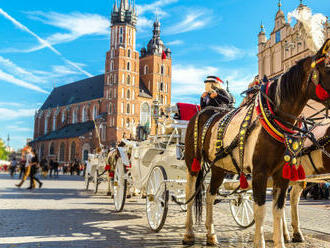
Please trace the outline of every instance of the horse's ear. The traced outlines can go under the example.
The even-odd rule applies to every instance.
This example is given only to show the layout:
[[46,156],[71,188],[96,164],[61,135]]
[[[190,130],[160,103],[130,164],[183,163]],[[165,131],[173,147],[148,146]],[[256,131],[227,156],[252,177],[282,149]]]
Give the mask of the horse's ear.
[[317,57],[323,56],[329,53],[330,51],[330,39],[327,39],[324,43],[322,47],[320,49],[317,54],[319,56]]

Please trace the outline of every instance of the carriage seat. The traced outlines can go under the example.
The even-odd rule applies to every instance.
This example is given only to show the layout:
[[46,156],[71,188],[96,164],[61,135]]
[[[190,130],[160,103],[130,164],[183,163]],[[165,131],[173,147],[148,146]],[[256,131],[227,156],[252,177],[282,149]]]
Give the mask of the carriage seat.
[[196,113],[200,111],[200,107],[199,105],[184,103],[178,103],[176,104],[178,109],[179,119],[182,120],[189,121]]

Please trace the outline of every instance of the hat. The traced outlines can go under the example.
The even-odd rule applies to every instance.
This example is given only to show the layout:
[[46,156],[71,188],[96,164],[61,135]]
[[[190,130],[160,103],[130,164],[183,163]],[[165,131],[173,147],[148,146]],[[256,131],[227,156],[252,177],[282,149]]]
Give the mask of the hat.
[[223,83],[223,82],[219,77],[213,76],[208,76],[204,82],[205,83]]

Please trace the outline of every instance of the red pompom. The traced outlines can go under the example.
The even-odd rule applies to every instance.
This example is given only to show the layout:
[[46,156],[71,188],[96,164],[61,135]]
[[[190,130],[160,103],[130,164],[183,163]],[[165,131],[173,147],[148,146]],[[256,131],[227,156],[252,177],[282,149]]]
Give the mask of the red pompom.
[[196,158],[194,158],[193,161],[191,169],[192,172],[199,172],[201,169],[200,161]]
[[290,179],[291,177],[291,167],[288,162],[286,162],[283,167],[282,173],[282,177],[286,179]]
[[293,164],[291,171],[291,176],[290,180],[292,181],[296,181],[299,180],[298,171],[294,165]]
[[318,84],[315,89],[316,94],[318,98],[322,101],[323,101],[329,98],[330,96],[326,90],[320,85],[322,84]]
[[240,188],[243,189],[247,189],[249,186],[248,182],[246,178],[246,177],[243,172],[241,172],[240,177]]
[[114,172],[112,171],[109,172],[109,177],[112,178],[114,178]]
[[112,170],[111,169],[111,165],[107,164],[104,169],[106,171]]
[[299,180],[304,180],[306,177],[304,169],[302,165],[300,164],[298,168],[298,176]]

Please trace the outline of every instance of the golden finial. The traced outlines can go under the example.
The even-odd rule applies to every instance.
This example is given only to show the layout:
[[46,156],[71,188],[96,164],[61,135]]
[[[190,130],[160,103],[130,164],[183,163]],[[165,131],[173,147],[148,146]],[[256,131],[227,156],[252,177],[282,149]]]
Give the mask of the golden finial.
[[281,8],[282,4],[281,5],[281,0],[279,0],[278,3],[279,10]]

